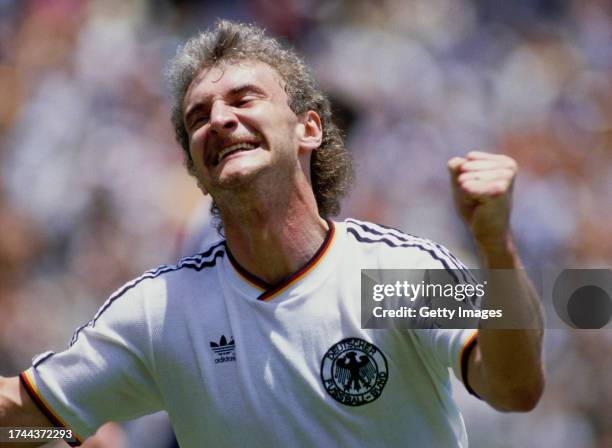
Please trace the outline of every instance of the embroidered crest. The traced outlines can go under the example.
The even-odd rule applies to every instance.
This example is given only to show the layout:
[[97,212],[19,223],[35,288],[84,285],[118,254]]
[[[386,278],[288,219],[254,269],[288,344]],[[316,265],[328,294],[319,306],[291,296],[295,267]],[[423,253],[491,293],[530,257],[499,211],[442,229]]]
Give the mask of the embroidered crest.
[[381,395],[388,378],[388,368],[386,359],[382,351],[372,344],[359,338],[347,338],[333,345],[326,353],[321,364],[321,379],[326,390],[333,398],[344,405],[353,406],[360,406],[374,401]]

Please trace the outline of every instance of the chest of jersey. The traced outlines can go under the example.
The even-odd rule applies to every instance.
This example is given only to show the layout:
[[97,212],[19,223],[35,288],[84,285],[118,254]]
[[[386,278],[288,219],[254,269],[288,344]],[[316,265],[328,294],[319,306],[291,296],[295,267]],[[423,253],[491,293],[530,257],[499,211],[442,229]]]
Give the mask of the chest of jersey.
[[[336,445],[341,441],[350,446],[358,436],[375,444],[377,432],[385,428],[398,430],[409,419],[413,424],[427,426],[427,415],[415,403],[430,400],[437,387],[429,381],[423,389],[422,378],[428,374],[410,337],[399,333],[360,329],[360,280],[337,282],[337,276],[331,276],[306,295],[298,290],[290,290],[267,303],[232,289],[220,274],[217,285],[201,285],[202,298],[171,309],[168,314],[168,334],[160,374],[168,410],[176,430],[191,434],[200,430],[221,445],[298,445],[309,446]],[[198,422],[198,430],[185,419]],[[414,401],[415,407],[406,406],[406,400]],[[204,292],[219,291],[214,297]]]

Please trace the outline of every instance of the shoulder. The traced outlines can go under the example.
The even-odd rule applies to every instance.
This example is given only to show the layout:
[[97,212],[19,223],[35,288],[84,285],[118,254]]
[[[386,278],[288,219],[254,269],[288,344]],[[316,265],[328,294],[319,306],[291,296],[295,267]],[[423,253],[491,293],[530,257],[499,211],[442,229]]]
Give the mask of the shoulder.
[[127,283],[117,290],[108,300],[113,300],[133,289],[145,289],[152,293],[156,286],[160,286],[171,277],[179,276],[184,277],[191,275],[195,272],[207,271],[210,272],[217,266],[219,260],[226,255],[226,248],[225,239],[209,246],[202,252],[195,255],[184,257],[179,260],[174,264],[162,265],[145,272],[140,276]]
[[465,265],[459,260],[443,245],[430,239],[409,234],[397,229],[380,224],[349,218],[340,224],[345,228],[348,239],[370,254],[377,254],[382,264],[381,268],[400,268],[441,269],[451,270],[466,269]]
[[108,297],[90,321],[76,330],[71,341],[71,346],[75,343],[80,333],[87,327],[95,327],[99,321],[112,322],[116,325],[129,327],[134,322],[142,322],[145,315],[148,320],[156,320],[156,316],[163,316],[167,304],[168,292],[171,284],[174,291],[178,288],[186,291],[193,287],[196,277],[201,277],[203,273],[213,273],[219,261],[226,253],[225,240],[208,247],[205,251],[195,255],[182,258],[175,264],[161,265],[145,272],[141,275],[124,284]]

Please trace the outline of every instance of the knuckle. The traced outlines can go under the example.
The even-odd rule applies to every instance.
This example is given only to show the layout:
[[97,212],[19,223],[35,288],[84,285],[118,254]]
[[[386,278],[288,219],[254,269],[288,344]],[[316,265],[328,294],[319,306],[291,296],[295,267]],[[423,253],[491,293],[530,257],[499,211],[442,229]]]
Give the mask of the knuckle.
[[494,184],[493,188],[496,193],[504,193],[507,189],[509,184],[505,181],[499,181]]
[[472,190],[473,186],[469,181],[461,181],[459,185],[463,193],[468,193]]
[[507,156],[503,156],[507,166],[512,170],[515,171],[518,169],[518,165],[515,159],[511,157]]

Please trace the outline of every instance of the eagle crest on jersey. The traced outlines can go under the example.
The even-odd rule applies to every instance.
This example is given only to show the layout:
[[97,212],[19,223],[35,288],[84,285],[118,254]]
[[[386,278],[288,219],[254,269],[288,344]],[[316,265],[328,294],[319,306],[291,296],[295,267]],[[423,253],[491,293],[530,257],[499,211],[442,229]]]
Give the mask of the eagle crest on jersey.
[[343,404],[351,406],[360,406],[376,400],[381,394],[388,378],[388,370],[386,358],[380,349],[365,340],[357,338],[347,338],[333,345],[324,356],[321,366],[321,376],[325,389],[334,399]]

